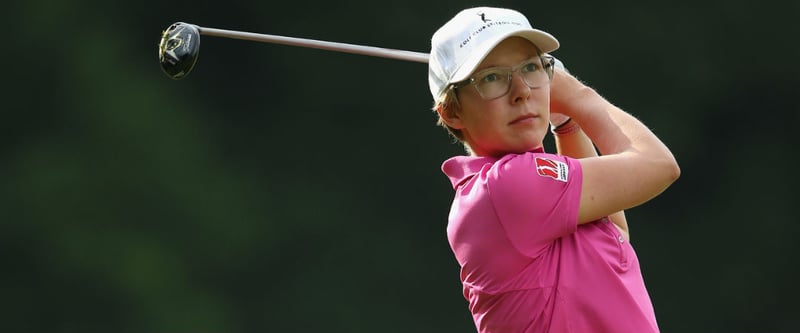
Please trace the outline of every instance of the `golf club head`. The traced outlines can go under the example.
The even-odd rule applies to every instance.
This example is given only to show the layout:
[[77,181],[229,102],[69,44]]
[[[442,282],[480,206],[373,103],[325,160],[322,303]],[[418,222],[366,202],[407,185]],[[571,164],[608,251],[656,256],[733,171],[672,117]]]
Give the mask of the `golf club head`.
[[197,26],[190,24],[181,22],[177,22],[169,26],[162,34],[159,46],[159,59],[162,70],[166,75],[175,80],[181,79],[189,74],[197,61],[199,55],[200,39],[200,34]]

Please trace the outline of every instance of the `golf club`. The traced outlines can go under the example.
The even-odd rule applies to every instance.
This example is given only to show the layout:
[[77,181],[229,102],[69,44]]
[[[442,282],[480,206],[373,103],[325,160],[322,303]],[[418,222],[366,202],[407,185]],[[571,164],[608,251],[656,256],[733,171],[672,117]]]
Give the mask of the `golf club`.
[[178,80],[188,75],[196,64],[199,55],[200,35],[204,35],[261,42],[320,49],[387,58],[424,63],[428,62],[429,54],[425,53],[351,44],[280,36],[219,29],[202,27],[184,22],[178,22],[172,24],[162,33],[158,51],[160,64],[163,72],[172,79]]

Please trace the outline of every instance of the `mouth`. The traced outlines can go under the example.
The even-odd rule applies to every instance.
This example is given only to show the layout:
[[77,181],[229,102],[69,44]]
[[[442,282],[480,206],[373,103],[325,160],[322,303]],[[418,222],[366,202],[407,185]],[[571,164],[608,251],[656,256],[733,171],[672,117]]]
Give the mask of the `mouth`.
[[511,125],[526,124],[531,123],[538,117],[532,114],[527,114],[517,117],[508,124]]

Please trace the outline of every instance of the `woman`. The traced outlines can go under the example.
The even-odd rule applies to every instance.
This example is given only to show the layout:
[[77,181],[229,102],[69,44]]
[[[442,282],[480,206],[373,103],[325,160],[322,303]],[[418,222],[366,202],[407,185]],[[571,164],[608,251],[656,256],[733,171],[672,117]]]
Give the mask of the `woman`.
[[[508,9],[483,7],[467,9],[457,14],[433,35],[429,72],[429,82],[440,124],[464,144],[469,156],[454,156],[441,166],[456,191],[447,226],[448,240],[460,266],[463,289],[478,332],[659,332],[654,312],[630,238],[623,210],[642,204],[659,194],[679,177],[680,169],[668,148],[642,123],[610,103],[561,68],[554,68],[555,59],[548,54],[559,47],[558,41],[548,33],[533,28],[521,13]],[[544,153],[543,141],[549,129],[554,135],[558,154]]]

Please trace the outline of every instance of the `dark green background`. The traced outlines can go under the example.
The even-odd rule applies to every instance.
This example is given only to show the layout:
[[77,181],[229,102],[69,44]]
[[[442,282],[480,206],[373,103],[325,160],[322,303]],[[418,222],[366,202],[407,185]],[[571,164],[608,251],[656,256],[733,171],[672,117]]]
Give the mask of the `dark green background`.
[[[462,151],[434,123],[425,64],[204,36],[196,71],[182,81],[169,80],[158,68],[157,44],[161,31],[176,20],[214,27],[428,52],[431,33],[460,9],[488,2],[454,1],[353,2],[41,1],[16,1],[3,6],[3,99],[0,150],[0,261],[0,330],[8,332],[474,332],[458,278],[458,267],[446,242],[445,227],[452,191],[439,168],[443,160]],[[493,2],[525,12],[534,25],[557,35],[563,47],[555,53],[573,73],[650,126],[671,148],[682,167],[682,177],[661,196],[627,212],[633,239],[663,332],[797,332],[799,259],[796,167],[800,52],[797,43],[800,1],[687,1],[651,2],[619,1]]]

